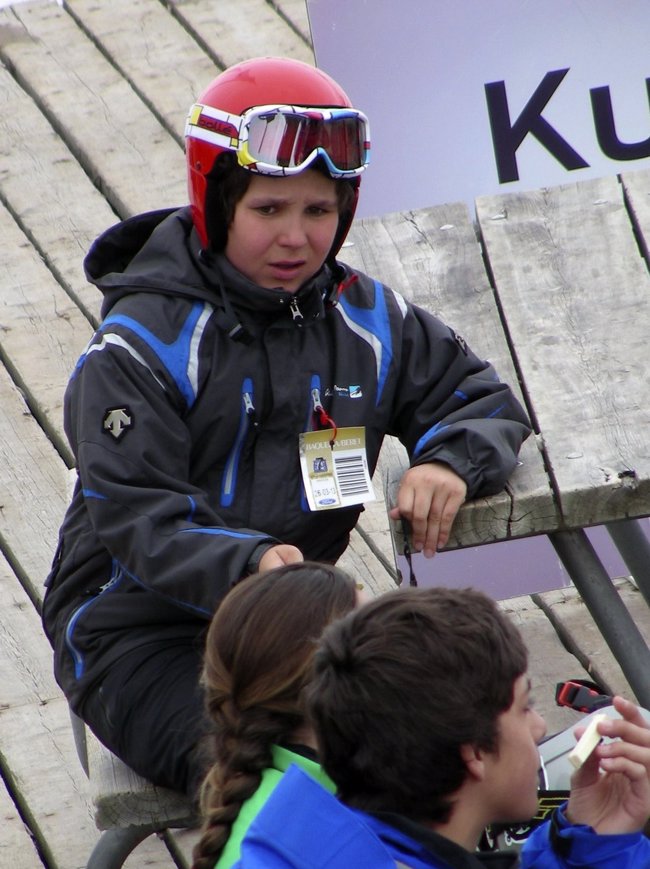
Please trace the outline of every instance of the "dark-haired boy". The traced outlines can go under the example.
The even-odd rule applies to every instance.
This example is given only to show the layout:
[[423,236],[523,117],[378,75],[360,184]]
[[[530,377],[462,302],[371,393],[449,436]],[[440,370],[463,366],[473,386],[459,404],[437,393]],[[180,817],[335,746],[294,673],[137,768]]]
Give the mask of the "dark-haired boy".
[[[539,758],[537,747],[546,725],[531,703],[526,650],[517,629],[490,598],[474,590],[407,589],[384,595],[329,627],[319,648],[307,701],[318,737],[323,766],[337,785],[339,802],[295,772],[288,775],[252,826],[242,848],[241,869],[324,869],[407,866],[416,869],[469,869],[487,864],[502,869],[519,865],[518,854],[476,854],[481,831],[490,823],[528,820],[536,811]],[[538,869],[630,869],[650,865],[650,844],[641,831],[650,813],[650,731],[635,705],[617,697],[614,702],[621,718],[600,723],[599,733],[614,740],[601,743],[573,778],[569,802],[525,842],[520,866]]]

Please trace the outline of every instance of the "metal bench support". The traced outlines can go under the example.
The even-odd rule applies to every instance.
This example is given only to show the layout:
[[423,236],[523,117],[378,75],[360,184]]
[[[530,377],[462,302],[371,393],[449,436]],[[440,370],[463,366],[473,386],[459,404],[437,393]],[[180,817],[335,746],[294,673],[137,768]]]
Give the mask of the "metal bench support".
[[608,532],[647,603],[650,607],[650,542],[644,530],[641,520],[626,519],[606,524]]
[[152,826],[114,828],[103,832],[93,850],[86,865],[86,869],[120,869],[133,850],[150,835],[160,830]]
[[640,704],[646,708],[650,708],[650,650],[616,590],[584,530],[556,531],[548,535],[550,540],[621,668]]

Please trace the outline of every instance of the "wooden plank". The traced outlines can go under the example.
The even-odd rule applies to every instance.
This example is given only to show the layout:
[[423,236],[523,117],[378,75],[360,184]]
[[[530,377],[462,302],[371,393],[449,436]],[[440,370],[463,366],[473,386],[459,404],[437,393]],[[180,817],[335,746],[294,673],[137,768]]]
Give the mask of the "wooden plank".
[[56,546],[59,526],[66,507],[67,468],[61,456],[73,461],[63,435],[62,406],[64,388],[82,345],[90,336],[90,326],[70,298],[62,289],[5,209],[0,206],[0,256],[4,265],[0,277],[0,352],[11,366],[11,377],[4,367],[0,367],[0,489],[2,496],[1,544],[35,602],[42,598],[43,586]]
[[20,231],[9,213],[0,204],[0,255],[3,265],[0,280],[1,293],[0,302],[0,349],[5,359],[9,361],[14,378],[26,395],[35,412],[63,455],[72,460],[63,435],[62,420],[63,394],[69,377],[84,346],[93,333],[89,323],[47,268],[24,234]]
[[184,819],[191,820],[192,810],[190,802],[184,795],[165,788],[159,788],[139,776],[106,749],[88,731],[87,740],[92,799],[95,809],[95,822],[100,831],[115,827],[144,826],[163,820],[177,827]]
[[[20,803],[21,811],[30,829],[54,867],[83,865],[98,835],[91,820],[86,782],[77,759],[72,738],[68,708],[52,676],[52,652],[42,630],[40,619],[5,559],[0,558],[0,676],[3,687],[3,699],[0,708],[0,766],[14,796]],[[71,829],[76,830],[73,838],[68,834]]]
[[[517,380],[499,318],[492,290],[484,270],[480,249],[465,205],[457,203],[377,218],[366,218],[355,223],[341,255],[341,259],[384,282],[413,302],[439,316],[463,335],[474,350],[492,361],[500,375],[518,392]],[[455,523],[449,548],[481,544],[535,533],[548,525],[555,515],[547,479],[535,441],[533,437],[524,444],[520,458],[522,463],[513,474],[506,492],[488,499],[478,499],[462,507]],[[404,466],[389,463],[388,478],[391,503]]]
[[25,705],[39,705],[60,697],[60,691],[54,679],[52,665],[52,652],[44,637],[41,622],[33,605],[6,560],[0,554],[0,684],[2,688],[0,711]]
[[164,0],[194,37],[210,51],[216,63],[224,68],[242,60],[254,57],[269,55],[289,57],[313,64],[313,54],[310,43],[306,43],[286,22],[266,0],[239,0],[235,3],[222,4],[214,3],[197,3],[190,0]]
[[[408,455],[406,450],[396,437],[387,436],[383,442],[376,471],[373,478],[373,484],[376,496],[376,500],[365,505],[365,509],[361,516],[358,524],[371,545],[378,553],[380,558],[390,564],[391,570],[395,570],[396,554],[391,532],[390,523],[388,516],[389,505],[387,503],[386,480],[388,476],[393,475],[398,481],[403,470],[408,467]],[[398,582],[398,577],[394,575],[394,580]]]
[[591,678],[578,659],[563,646],[546,614],[530,597],[523,596],[499,602],[499,605],[513,621],[520,631],[529,651],[529,674],[536,708],[545,719],[549,735],[573,725],[582,715],[565,707],[558,707],[555,702],[555,683],[569,679],[586,679]]
[[56,546],[59,526],[67,506],[66,499],[67,468],[29,411],[19,391],[8,376],[5,369],[0,365],[0,545],[29,591],[30,596],[35,602],[42,599],[44,579],[48,572]]
[[273,8],[275,8],[282,17],[290,23],[290,24],[308,45],[312,44],[311,34],[307,6],[307,0],[267,0]]
[[[172,856],[165,840],[153,834],[140,844],[124,862],[122,869],[158,869],[182,869],[183,864],[176,861]],[[188,868],[191,863],[187,863]]]
[[109,3],[99,3],[94,0],[67,0],[66,9],[119,70],[182,145],[187,111],[207,85],[221,70],[175,17],[157,0],[113,0]]
[[7,865],[14,869],[32,869],[40,863],[39,855],[31,838],[10,795],[0,781],[0,850]]
[[[0,702],[0,713],[10,707],[32,702],[42,702],[57,695],[58,690],[52,675],[51,655],[47,655],[47,660],[36,660],[25,650],[33,646],[28,639],[40,633],[40,621],[24,591],[4,558],[0,557],[0,683],[2,687],[2,698]],[[31,869],[39,863],[39,858],[33,841],[15,803],[13,795],[9,794],[4,783],[0,787],[0,851],[5,859],[11,857],[11,866],[15,869]],[[1,774],[5,781],[11,779],[11,772],[0,762]]]
[[647,336],[650,323],[650,278],[638,250],[616,178],[605,178],[526,193],[478,199],[478,213],[489,262],[537,423],[543,434],[543,445],[566,526],[581,527],[630,516],[650,514],[650,446],[646,434],[650,426],[650,407],[642,399],[647,387]]
[[645,170],[623,173],[621,180],[628,208],[636,230],[641,252],[650,268],[650,170]]
[[355,528],[351,533],[350,544],[337,563],[339,567],[348,573],[358,582],[362,584],[365,590],[372,596],[377,596],[387,591],[395,588],[395,581],[386,568],[378,559],[375,553],[369,548],[367,543]]
[[82,266],[82,259],[93,238],[117,219],[102,196],[78,164],[70,151],[26,93],[21,89],[5,67],[0,67],[0,197],[38,253],[76,303],[80,305],[88,317],[98,317],[100,293],[87,283]]
[[[48,869],[71,869],[84,865],[100,835],[93,822],[88,783],[78,762],[71,734],[67,702],[62,698],[39,705],[32,704],[0,711],[0,762],[10,779],[12,790],[20,795],[23,814],[47,860]],[[149,837],[134,853],[125,864],[125,869],[136,869],[145,865],[159,869],[173,869],[173,863],[165,846],[154,837]]]
[[[619,666],[604,640],[581,598],[574,589],[564,589],[545,593],[534,597],[543,608],[554,625],[558,634],[582,663],[593,679],[611,693],[619,693],[633,699],[634,695]],[[623,577],[614,580],[615,587],[639,629],[646,642],[650,641],[650,611],[641,595],[629,578]]]
[[29,92],[93,181],[105,195],[115,212],[124,217],[151,209],[183,204],[187,200],[185,162],[182,148],[164,128],[124,79],[57,3],[31,3],[0,11],[0,25],[23,28],[22,39],[5,42],[0,49],[0,57],[10,68],[22,86]]
[[[67,704],[55,682],[52,671],[52,651],[44,635],[39,616],[7,562],[0,555],[0,683],[2,687],[2,699],[0,703],[0,768],[35,838],[49,860],[48,869],[68,869],[84,865],[99,835],[93,821],[90,787],[81,769],[74,746]],[[125,865],[131,869],[144,865],[166,869],[171,869],[172,863],[167,848],[154,838],[141,845]],[[0,848],[6,840],[8,848],[17,837],[14,811],[8,811],[7,823],[0,825]],[[24,853],[30,856],[24,869],[35,867],[33,847]],[[0,813],[4,807],[0,788]],[[15,858],[20,862],[21,856],[16,850]],[[10,852],[2,850],[4,858]]]

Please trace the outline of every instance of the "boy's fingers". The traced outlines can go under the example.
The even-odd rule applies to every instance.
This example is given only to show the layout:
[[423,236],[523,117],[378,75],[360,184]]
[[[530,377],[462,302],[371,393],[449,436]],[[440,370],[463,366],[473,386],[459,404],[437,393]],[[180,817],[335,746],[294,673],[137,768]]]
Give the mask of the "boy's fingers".
[[430,557],[447,543],[455,517],[459,508],[464,501],[467,489],[465,482],[447,467],[433,463],[414,467],[405,473],[398,493],[396,506],[389,511],[391,518],[396,519],[401,516],[410,521],[413,546],[416,551],[424,551],[425,556]]

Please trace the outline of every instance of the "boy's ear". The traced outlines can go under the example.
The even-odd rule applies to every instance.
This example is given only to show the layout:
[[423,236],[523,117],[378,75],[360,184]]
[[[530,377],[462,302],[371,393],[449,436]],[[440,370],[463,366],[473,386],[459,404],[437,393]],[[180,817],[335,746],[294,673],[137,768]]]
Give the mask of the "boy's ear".
[[469,776],[478,781],[482,781],[485,776],[485,771],[484,752],[473,744],[461,744],[460,749],[461,757],[465,764]]

